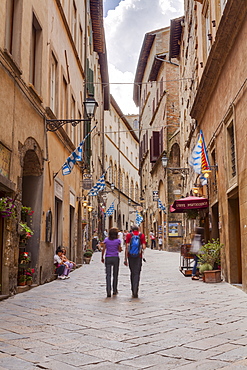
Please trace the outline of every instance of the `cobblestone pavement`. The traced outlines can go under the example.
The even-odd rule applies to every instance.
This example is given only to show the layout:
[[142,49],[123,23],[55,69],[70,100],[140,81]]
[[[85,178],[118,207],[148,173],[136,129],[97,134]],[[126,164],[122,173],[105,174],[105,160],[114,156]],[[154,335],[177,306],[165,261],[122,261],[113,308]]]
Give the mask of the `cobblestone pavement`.
[[79,369],[175,369],[185,370],[190,369],[247,369],[247,295],[237,288],[226,283],[208,284],[185,277],[178,271],[179,254],[153,250],[147,250],[141,278],[141,285],[138,299],[131,298],[128,268],[123,265],[123,254],[121,260],[119,283],[119,295],[106,299],[104,266],[100,261],[100,253],[95,253],[90,265],[85,265],[73,272],[68,280],[57,280],[0,302],[0,369],[43,369],[62,370]]

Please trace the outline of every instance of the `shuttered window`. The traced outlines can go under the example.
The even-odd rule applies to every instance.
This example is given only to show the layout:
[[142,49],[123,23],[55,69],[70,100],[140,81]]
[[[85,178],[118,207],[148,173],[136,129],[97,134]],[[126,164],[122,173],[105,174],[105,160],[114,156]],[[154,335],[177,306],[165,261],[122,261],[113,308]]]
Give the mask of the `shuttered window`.
[[152,163],[156,162],[163,151],[163,128],[159,131],[153,131],[152,136],[150,140],[150,162]]
[[87,86],[87,91],[88,95],[93,96],[94,96],[94,74],[93,70],[89,67],[89,62],[87,58],[87,82],[86,80]]
[[158,131],[153,131],[153,134],[151,138],[150,139],[150,162],[152,163],[156,162],[159,157],[160,153],[159,140],[160,136],[160,132]]

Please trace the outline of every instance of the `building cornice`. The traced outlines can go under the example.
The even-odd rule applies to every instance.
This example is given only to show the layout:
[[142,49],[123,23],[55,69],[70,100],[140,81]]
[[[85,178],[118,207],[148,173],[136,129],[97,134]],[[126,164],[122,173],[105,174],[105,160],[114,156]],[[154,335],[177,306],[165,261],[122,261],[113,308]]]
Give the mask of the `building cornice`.
[[200,82],[192,108],[190,113],[191,117],[199,121],[203,115],[207,107],[212,94],[218,81],[221,72],[234,43],[243,21],[246,16],[247,10],[247,0],[228,0],[226,4],[225,9],[218,28],[214,44],[213,44]]

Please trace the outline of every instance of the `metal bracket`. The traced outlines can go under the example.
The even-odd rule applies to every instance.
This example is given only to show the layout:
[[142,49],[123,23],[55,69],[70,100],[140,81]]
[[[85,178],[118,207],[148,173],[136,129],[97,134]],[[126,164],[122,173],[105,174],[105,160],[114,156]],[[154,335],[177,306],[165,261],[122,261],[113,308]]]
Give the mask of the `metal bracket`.
[[46,119],[46,130],[49,131],[54,132],[60,128],[64,125],[68,123],[71,123],[73,127],[74,127],[80,123],[80,122],[84,122],[86,121],[90,122],[90,119],[60,119],[62,120],[56,119]]

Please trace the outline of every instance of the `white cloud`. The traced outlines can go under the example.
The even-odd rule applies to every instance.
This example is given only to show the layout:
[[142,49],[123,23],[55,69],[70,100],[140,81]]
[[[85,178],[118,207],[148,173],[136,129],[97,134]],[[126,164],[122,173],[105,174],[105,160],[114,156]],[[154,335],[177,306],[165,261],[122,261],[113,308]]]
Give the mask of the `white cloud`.
[[[122,0],[114,10],[109,10],[105,22],[105,26],[108,60],[115,68],[110,67],[109,71],[111,82],[112,80],[111,73],[114,73],[114,80],[117,76],[120,80],[114,82],[121,82],[131,74],[134,77],[138,59],[145,33],[161,28],[166,27],[170,25],[170,19],[183,15],[183,0]],[[111,92],[117,102],[123,111],[123,113],[132,113],[123,109],[123,99],[129,100],[129,104],[125,103],[130,109],[134,103],[130,103],[133,93],[133,85],[130,92],[125,98],[123,92],[121,92],[121,104],[120,103],[120,96],[121,86],[115,87],[111,86]],[[122,90],[126,92],[126,85]]]
[[111,93],[124,114],[138,114],[138,109],[135,105],[134,101],[132,100],[133,92],[133,88],[134,74],[127,71],[123,72],[119,70],[113,65],[110,62],[108,66],[109,70],[110,82],[111,82],[110,89]]

